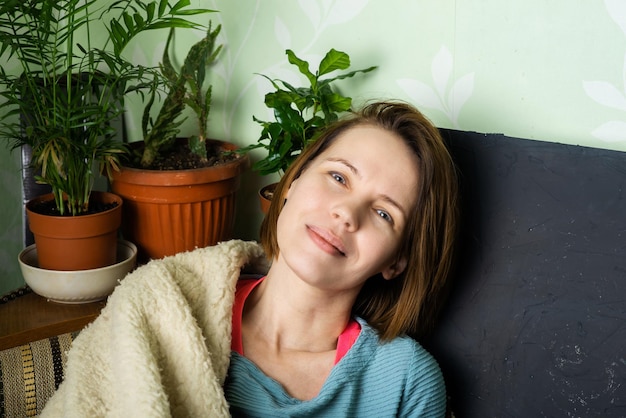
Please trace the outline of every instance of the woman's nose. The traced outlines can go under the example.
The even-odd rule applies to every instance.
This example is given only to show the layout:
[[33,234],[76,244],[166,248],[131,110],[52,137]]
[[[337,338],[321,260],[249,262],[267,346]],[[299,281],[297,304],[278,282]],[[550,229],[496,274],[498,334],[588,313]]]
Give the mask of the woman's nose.
[[346,199],[339,202],[332,208],[332,216],[337,222],[341,223],[341,227],[342,227],[349,231],[353,232],[359,228],[360,220],[360,211],[359,207],[356,203]]

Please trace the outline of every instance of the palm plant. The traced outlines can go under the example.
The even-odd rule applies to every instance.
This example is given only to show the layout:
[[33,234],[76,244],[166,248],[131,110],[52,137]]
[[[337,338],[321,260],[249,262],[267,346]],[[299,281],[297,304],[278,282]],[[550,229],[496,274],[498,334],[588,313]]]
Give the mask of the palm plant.
[[4,0],[0,7],[0,137],[6,138],[12,149],[24,146],[32,147],[31,165],[38,172],[37,181],[51,186],[59,213],[77,215],[87,211],[94,178],[93,166],[98,166],[103,173],[109,174],[118,167],[120,156],[127,152],[123,143],[115,139],[117,134],[110,124],[123,113],[125,96],[132,92],[145,94],[165,82],[157,69],[136,64],[123,56],[124,49],[138,34],[151,30],[170,28],[204,28],[188,17],[213,11],[190,8],[190,0],[179,0],[173,6],[166,0]]

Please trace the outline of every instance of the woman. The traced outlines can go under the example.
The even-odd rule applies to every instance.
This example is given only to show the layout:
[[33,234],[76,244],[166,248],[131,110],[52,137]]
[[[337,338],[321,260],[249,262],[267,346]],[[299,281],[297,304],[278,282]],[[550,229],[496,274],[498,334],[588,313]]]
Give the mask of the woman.
[[372,103],[352,118],[336,123],[300,155],[281,180],[261,231],[261,241],[272,264],[266,276],[259,280],[242,280],[238,285],[233,316],[233,352],[224,391],[233,416],[444,416],[446,408],[445,386],[437,362],[413,338],[429,330],[440,304],[440,296],[450,269],[455,232],[457,184],[453,163],[436,128],[414,108],[403,103]]
[[[126,276],[116,288],[98,318],[74,340],[67,356],[63,382],[42,411],[41,417],[171,417],[282,416],[337,417],[442,416],[445,411],[445,386],[437,363],[414,339],[429,330],[435,317],[451,263],[456,213],[456,180],[453,165],[438,131],[413,107],[395,103],[374,103],[352,118],[333,125],[295,161],[281,181],[260,235],[265,252],[258,243],[234,240],[149,262]],[[240,280],[242,266],[268,272],[261,280]]]

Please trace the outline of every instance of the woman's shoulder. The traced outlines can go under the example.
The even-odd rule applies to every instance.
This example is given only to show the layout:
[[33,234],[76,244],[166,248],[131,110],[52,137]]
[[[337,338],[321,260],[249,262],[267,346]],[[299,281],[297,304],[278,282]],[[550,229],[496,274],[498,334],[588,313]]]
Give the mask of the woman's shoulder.
[[446,399],[446,390],[442,372],[435,358],[417,341],[407,336],[400,336],[388,341],[381,341],[376,331],[361,320],[362,332],[355,346],[355,350],[351,365],[346,365],[354,375],[360,375],[362,381],[378,388],[385,388],[383,392],[387,394],[394,393],[387,401],[391,399],[403,399],[396,415],[427,416],[442,416],[445,411]]
[[428,370],[440,374],[440,369],[438,363],[432,354],[425,349],[418,341],[408,336],[399,336],[389,341],[382,341],[379,339],[376,331],[364,321],[360,321],[363,331],[364,343],[373,346],[372,357],[372,361],[383,362],[389,366],[395,364],[404,369],[420,369],[422,372]]

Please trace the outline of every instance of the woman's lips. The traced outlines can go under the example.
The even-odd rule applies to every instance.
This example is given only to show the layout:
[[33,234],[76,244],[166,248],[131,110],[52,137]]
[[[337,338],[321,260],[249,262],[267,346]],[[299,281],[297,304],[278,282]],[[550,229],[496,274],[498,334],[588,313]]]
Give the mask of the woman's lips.
[[336,255],[345,256],[345,249],[340,239],[333,234],[326,230],[311,226],[307,226],[307,231],[309,235],[315,244],[320,248],[327,253],[332,255]]

